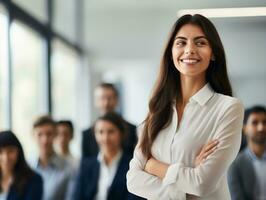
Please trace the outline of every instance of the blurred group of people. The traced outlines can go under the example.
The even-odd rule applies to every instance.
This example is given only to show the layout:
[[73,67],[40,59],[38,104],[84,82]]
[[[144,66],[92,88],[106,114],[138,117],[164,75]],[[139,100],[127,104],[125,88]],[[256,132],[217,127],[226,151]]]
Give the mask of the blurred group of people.
[[24,155],[22,146],[15,134],[11,131],[2,131],[0,134],[0,200],[84,200],[92,200],[143,199],[128,192],[126,185],[126,176],[137,140],[136,127],[123,119],[120,115],[115,112],[118,102],[118,92],[113,84],[105,83],[101,83],[95,90],[95,106],[100,110],[100,115],[89,129],[82,132],[82,144],[81,148],[82,154],[81,160],[74,158],[70,151],[70,143],[74,135],[74,128],[72,122],[67,120],[55,121],[49,116],[41,116],[37,118],[33,124],[33,135],[38,147],[38,155],[31,157],[27,162]]
[[[1,131],[0,136],[0,200],[112,200],[143,199],[128,192],[126,184],[126,174],[129,168],[129,163],[133,155],[133,152],[138,139],[136,131],[136,127],[128,122],[115,112],[119,100],[118,92],[112,84],[106,83],[102,83],[95,90],[95,106],[100,110],[100,115],[89,129],[83,131],[81,148],[82,154],[81,160],[74,158],[69,149],[69,145],[74,135],[74,128],[71,121],[64,120],[56,122],[49,116],[40,116],[33,124],[33,134],[38,147],[38,155],[32,158],[27,162],[24,155],[22,146],[15,134],[11,131]],[[255,195],[257,200],[266,200],[266,194],[266,110],[264,106],[255,106],[246,110],[245,114],[243,131],[245,140],[244,140],[242,149],[237,158],[231,166],[228,175],[228,182],[232,200],[254,200]]]
[[38,147],[39,154],[35,157],[33,157],[27,162],[26,162],[22,146],[15,134],[11,131],[5,131],[1,132],[0,137],[1,149],[0,147],[1,179],[1,192],[0,199],[15,200],[51,199],[65,199],[72,176],[72,168],[67,163],[68,161],[62,156],[56,153],[54,149],[54,141],[57,135],[57,124],[50,116],[41,116],[33,123],[33,135]]

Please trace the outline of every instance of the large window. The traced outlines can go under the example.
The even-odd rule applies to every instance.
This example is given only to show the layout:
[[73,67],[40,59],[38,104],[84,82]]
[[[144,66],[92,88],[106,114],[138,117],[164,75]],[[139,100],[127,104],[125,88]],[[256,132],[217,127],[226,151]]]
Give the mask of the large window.
[[31,151],[30,147],[32,147],[31,142],[29,139],[33,120],[41,113],[41,109],[42,101],[41,97],[44,90],[42,90],[42,76],[45,74],[42,74],[44,65],[44,42],[42,37],[38,34],[32,30],[21,23],[14,21],[11,26],[11,44],[12,66],[12,75],[13,79],[12,88],[12,121],[13,129],[20,139],[25,146],[27,152]]
[[47,13],[47,0],[11,0],[15,3],[20,6],[25,10],[35,17],[43,22],[46,22],[48,20]]
[[0,34],[0,129],[7,129],[9,125],[8,124],[8,96],[7,98],[8,90],[8,48],[7,44],[8,38],[7,40],[8,33],[7,35],[8,28],[7,13],[3,6],[0,3],[0,25],[1,29]]
[[76,41],[77,39],[77,30],[78,26],[77,19],[77,0],[55,0],[53,1],[54,5],[54,21],[53,26],[55,30],[66,37],[72,41]]
[[[78,117],[78,113],[77,102],[78,98],[77,93],[78,89],[77,80],[77,73],[80,66],[80,57],[77,52],[72,49],[68,46],[63,43],[59,40],[54,40],[52,44],[52,95],[52,99],[53,117],[57,120],[68,119],[72,121],[75,125],[75,129],[77,132],[77,126],[79,122],[77,121]],[[72,149],[77,153],[77,148],[79,137],[76,133],[72,145]]]
[[76,116],[76,105],[77,107],[76,99],[76,95],[74,95],[77,90],[77,85],[76,87],[77,79],[76,81],[77,75],[77,70],[80,65],[79,57],[77,53],[66,45],[65,45],[59,40],[54,40],[52,47],[52,89],[53,115],[57,118],[67,118],[74,119]]
[[[80,6],[82,1],[68,0],[0,0],[0,25],[1,29],[0,34],[0,129],[12,129],[22,143],[27,157],[36,151],[36,147],[32,141],[32,126],[35,119],[39,116],[45,114],[51,114],[56,120],[61,119],[68,119],[72,120],[78,132],[80,129],[80,122],[77,118],[85,119],[80,111],[78,116],[77,100],[79,97],[79,103],[81,98],[76,94],[81,92],[77,88],[77,84],[83,80],[83,75],[77,79],[78,73],[81,74],[81,68],[80,64],[82,55],[82,48],[77,42],[76,38],[82,34],[79,33],[80,29],[78,24],[82,24],[81,14],[77,12],[77,8],[83,9]],[[76,143],[76,149],[80,149]]]

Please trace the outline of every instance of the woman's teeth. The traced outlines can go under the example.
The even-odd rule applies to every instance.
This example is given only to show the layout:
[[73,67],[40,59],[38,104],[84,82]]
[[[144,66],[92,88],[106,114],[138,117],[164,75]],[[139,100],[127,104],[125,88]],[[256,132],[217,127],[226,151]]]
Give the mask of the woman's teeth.
[[199,60],[197,59],[181,59],[181,62],[189,64],[193,64],[199,62]]

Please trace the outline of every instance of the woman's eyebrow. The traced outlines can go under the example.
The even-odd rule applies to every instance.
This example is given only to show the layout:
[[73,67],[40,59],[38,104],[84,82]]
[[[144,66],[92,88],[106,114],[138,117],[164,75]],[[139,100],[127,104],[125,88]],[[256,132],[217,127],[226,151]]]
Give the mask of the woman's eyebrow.
[[187,40],[187,38],[185,37],[180,36],[176,36],[175,39],[175,40],[180,39]]
[[204,36],[198,36],[193,39],[195,40],[202,39],[206,39],[206,40],[208,39]]
[[[187,38],[182,36],[177,36],[176,35],[175,40],[180,39],[187,40]],[[196,40],[204,38],[202,39],[208,39],[204,36],[198,36],[196,37],[192,40]]]

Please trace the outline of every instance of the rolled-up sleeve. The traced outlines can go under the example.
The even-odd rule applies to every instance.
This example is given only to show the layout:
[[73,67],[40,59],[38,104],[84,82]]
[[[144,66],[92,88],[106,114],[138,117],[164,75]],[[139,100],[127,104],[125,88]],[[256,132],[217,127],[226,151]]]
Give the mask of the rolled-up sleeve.
[[168,186],[168,191],[173,192],[178,189],[186,193],[192,194],[198,196],[203,196],[207,195],[211,193],[216,189],[218,184],[222,177],[226,175],[228,168],[235,158],[238,152],[240,147],[241,137],[241,133],[243,120],[244,110],[242,105],[239,100],[235,100],[226,110],[223,115],[220,119],[217,127],[215,135],[215,139],[219,139],[218,149],[207,158],[204,163],[195,168],[187,167],[180,163],[175,163],[170,165],[164,178],[162,182],[163,186],[167,188]]
[[[129,170],[127,173],[127,185],[128,191],[134,194],[147,199],[155,200],[159,200],[163,199],[166,200],[170,199],[168,189],[162,186],[162,179],[148,173],[144,170],[147,160],[143,154],[138,144],[135,149],[133,158],[130,162],[129,166]],[[177,192],[177,190],[175,196],[177,197],[178,195],[178,198],[174,198],[180,200],[185,200],[187,195],[183,192],[181,191]],[[143,127],[139,127],[138,129],[139,137],[140,135]]]
[[136,195],[149,199],[158,199],[159,191],[161,190],[162,182],[159,178],[148,173],[144,171],[145,164],[147,160],[143,155],[138,145],[135,149],[133,158],[130,162],[130,168],[127,174],[127,187],[129,191],[130,192]]

